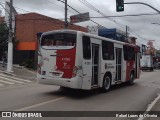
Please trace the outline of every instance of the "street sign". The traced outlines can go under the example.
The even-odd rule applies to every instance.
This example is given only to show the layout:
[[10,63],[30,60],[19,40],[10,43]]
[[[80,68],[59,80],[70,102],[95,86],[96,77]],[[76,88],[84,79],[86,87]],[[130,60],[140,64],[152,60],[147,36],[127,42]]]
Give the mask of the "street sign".
[[72,23],[76,23],[86,21],[90,20],[89,19],[89,12],[85,13],[83,13],[71,16],[70,17],[70,22]]
[[88,32],[89,33],[93,34],[98,35],[98,30],[99,26],[87,26]]

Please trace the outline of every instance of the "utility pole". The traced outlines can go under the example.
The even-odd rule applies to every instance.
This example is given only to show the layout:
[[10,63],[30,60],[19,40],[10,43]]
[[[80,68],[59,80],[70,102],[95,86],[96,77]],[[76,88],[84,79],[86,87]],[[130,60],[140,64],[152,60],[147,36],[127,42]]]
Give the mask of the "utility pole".
[[7,67],[7,72],[13,72],[13,49],[12,34],[12,14],[13,4],[13,0],[10,0],[10,5],[9,6],[10,10],[9,15],[9,29],[8,44],[8,52]]
[[67,0],[65,0],[65,28],[66,30],[68,26],[67,15]]
[[128,26],[126,26],[126,43],[128,40]]

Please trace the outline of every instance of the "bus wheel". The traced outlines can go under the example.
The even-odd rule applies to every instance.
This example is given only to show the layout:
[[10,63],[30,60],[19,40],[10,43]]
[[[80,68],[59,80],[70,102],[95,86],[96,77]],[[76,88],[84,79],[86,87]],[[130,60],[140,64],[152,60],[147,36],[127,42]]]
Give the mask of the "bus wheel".
[[61,86],[60,86],[59,90],[62,91],[68,91],[69,89],[69,88]]
[[131,73],[130,76],[130,80],[128,81],[129,85],[133,85],[134,83],[134,78],[135,80],[134,73]]
[[103,83],[102,92],[106,92],[109,91],[109,90],[111,86],[111,79],[107,74],[104,78]]

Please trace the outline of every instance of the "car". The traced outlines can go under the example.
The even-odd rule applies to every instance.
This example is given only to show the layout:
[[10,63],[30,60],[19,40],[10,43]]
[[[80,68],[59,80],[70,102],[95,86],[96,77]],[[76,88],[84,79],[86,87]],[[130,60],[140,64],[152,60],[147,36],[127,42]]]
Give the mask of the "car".
[[160,62],[155,63],[155,67],[154,65],[155,69],[160,69]]

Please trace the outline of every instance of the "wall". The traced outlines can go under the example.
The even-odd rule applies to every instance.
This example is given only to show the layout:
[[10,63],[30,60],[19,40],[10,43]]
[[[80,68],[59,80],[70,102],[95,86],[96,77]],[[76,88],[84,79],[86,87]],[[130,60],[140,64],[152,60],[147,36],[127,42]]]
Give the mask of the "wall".
[[[17,50],[35,50],[37,46],[37,38],[36,34],[39,32],[44,32],[53,30],[64,29],[64,22],[57,19],[52,18],[42,15],[35,13],[31,13],[27,14],[22,14],[17,16],[16,19],[16,39],[19,40],[19,43],[17,47]],[[81,27],[82,26],[73,25],[69,25],[69,27],[68,29],[78,30],[82,31],[87,32],[87,28]]]

